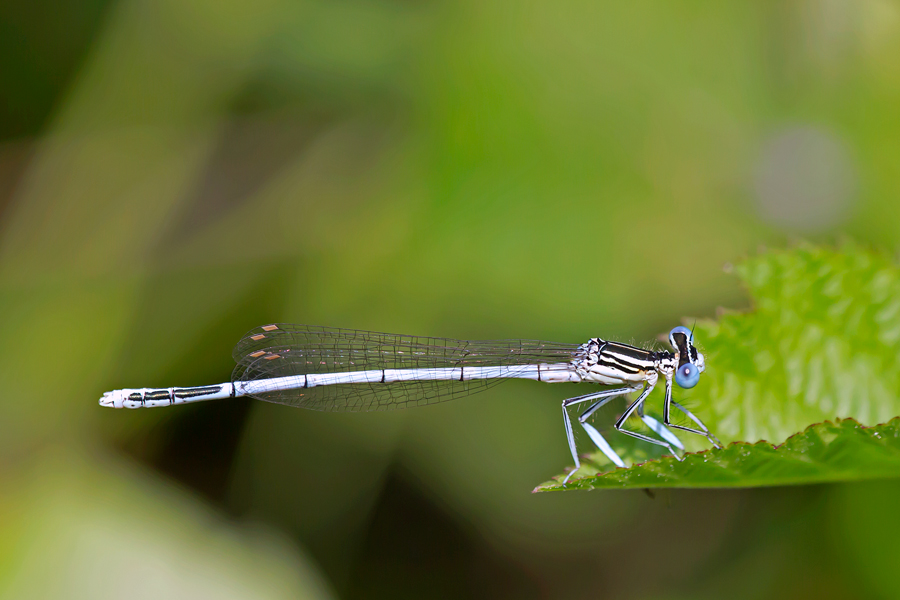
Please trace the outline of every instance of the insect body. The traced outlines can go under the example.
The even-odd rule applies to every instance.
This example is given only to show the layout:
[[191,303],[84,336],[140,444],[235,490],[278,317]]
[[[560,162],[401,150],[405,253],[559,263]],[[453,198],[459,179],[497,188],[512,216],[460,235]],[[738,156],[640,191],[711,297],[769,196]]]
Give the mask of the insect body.
[[[193,387],[123,389],[105,393],[99,404],[116,408],[152,407],[245,396],[287,405],[326,411],[358,411],[387,410],[434,403],[481,391],[506,379],[519,378],[551,383],[584,382],[616,387],[568,399],[562,403],[568,444],[575,464],[564,483],[580,468],[569,410],[570,406],[591,402],[577,420],[597,446],[616,466],[624,467],[624,462],[588,420],[593,413],[615,397],[641,391],[614,425],[617,431],[666,448],[675,456],[684,446],[668,427],[703,435],[718,447],[719,442],[698,418],[672,399],[672,381],[684,388],[694,387],[705,368],[704,356],[694,348],[691,330],[676,326],[668,336],[674,352],[655,352],[595,338],[580,346],[530,340],[466,341],[442,338],[430,338],[301,325],[273,324],[251,330],[236,346],[232,354],[237,364],[230,383]],[[663,423],[643,413],[643,404],[661,376],[666,384]],[[661,440],[624,428],[624,423],[635,412]],[[669,417],[673,406],[692,420],[696,428],[672,424]]]

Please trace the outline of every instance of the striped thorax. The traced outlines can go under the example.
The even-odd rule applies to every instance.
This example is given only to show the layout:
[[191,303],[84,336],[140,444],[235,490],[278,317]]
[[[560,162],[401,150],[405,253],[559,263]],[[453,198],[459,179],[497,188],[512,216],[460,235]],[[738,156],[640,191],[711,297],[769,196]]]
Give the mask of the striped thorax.
[[678,363],[672,353],[665,352],[661,353],[645,350],[625,344],[594,338],[580,346],[572,363],[582,381],[608,385],[630,382],[636,383],[647,382],[653,385],[656,381],[659,373],[670,379]]

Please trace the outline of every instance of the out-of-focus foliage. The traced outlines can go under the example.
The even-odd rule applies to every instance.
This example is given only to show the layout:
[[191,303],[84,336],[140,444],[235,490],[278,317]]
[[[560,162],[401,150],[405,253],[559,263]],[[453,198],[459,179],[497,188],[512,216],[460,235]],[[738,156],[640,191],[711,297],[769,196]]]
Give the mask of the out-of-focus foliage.
[[543,484],[534,491],[640,488],[673,488],[678,487],[715,488],[771,486],[889,478],[900,476],[900,417],[868,429],[851,418],[813,425],[776,446],[763,441],[754,444],[735,442],[724,448],[686,454],[682,461],[670,456],[587,477],[580,477],[564,486],[557,482]]
[[10,479],[17,489],[6,493],[0,508],[0,516],[14,534],[0,539],[0,597],[20,600],[58,598],[196,599],[201,598],[242,599],[250,597],[263,599],[286,598],[317,600],[331,597],[331,589],[284,536],[251,524],[235,528],[204,507],[143,477],[137,477],[121,464],[92,464],[88,457],[56,453],[32,466],[30,472]]

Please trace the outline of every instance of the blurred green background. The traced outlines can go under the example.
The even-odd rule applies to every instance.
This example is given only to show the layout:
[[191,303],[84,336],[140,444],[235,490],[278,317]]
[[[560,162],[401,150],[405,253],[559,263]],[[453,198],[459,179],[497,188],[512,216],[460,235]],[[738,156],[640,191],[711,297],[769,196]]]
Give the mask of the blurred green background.
[[252,326],[282,321],[460,338],[532,338],[579,343],[592,335],[640,343],[692,317],[713,317],[717,306],[747,307],[746,297],[722,267],[765,246],[785,246],[798,237],[828,243],[846,236],[894,251],[900,244],[900,3],[894,0],[572,3],[381,1],[38,0],[0,3],[0,595],[10,598],[685,598],[900,597],[899,482],[740,491],[605,492],[531,495],[530,490],[571,463],[558,409],[568,389],[516,382],[452,403],[396,413],[320,414],[245,399],[160,410],[112,411],[96,405],[101,392],[120,387],[197,385],[229,379],[231,346]]

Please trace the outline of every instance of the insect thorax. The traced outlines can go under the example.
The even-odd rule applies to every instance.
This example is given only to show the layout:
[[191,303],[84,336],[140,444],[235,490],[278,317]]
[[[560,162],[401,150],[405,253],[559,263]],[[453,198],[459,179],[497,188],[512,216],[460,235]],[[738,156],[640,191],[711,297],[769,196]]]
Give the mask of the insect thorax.
[[624,344],[593,338],[578,348],[572,360],[572,365],[582,381],[599,383],[607,385],[655,381],[658,372],[670,368],[669,363],[675,359],[668,353],[645,350]]
[[666,351],[657,353],[657,363],[656,370],[660,373],[667,377],[671,377],[677,368],[679,363],[678,356],[671,352]]

